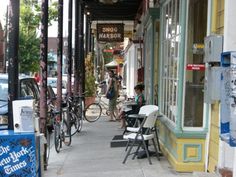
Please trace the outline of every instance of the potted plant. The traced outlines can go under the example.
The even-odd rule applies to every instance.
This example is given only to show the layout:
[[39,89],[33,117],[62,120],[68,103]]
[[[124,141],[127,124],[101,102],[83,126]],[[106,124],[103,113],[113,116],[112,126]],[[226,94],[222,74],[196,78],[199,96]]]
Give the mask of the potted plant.
[[89,53],[86,58],[85,61],[85,93],[86,91],[85,98],[85,104],[86,106],[93,102],[94,102],[95,98],[96,89],[95,80],[96,80],[94,74],[94,72],[93,57],[92,53]]

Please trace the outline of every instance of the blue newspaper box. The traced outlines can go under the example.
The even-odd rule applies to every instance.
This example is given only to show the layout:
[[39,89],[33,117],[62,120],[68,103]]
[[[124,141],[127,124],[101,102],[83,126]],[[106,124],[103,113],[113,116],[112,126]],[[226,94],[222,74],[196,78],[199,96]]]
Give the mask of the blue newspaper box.
[[35,137],[34,133],[14,133],[14,131],[8,130],[4,131],[0,131],[0,177],[20,176],[29,177],[35,177],[39,175],[37,175],[36,164],[36,154]]
[[234,51],[229,51],[227,52],[223,52],[221,55],[221,65],[222,69],[221,78],[221,107],[220,111],[221,119],[221,136],[222,140],[226,141],[230,146],[235,147],[236,147],[236,52]]

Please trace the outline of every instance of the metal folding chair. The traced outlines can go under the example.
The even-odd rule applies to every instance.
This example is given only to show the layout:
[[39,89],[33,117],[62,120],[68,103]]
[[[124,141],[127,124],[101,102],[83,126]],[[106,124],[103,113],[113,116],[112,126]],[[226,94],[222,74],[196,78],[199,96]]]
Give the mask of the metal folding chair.
[[[154,105],[146,105],[142,107],[141,106],[139,113],[140,114],[133,115],[129,115],[129,117],[131,117],[135,119],[140,122],[140,126],[138,127],[127,127],[127,131],[130,131],[130,133],[124,135],[123,138],[128,140],[127,146],[127,148],[129,144],[130,146],[123,161],[123,163],[125,163],[129,155],[133,154],[133,160],[137,155],[142,145],[148,158],[150,164],[152,164],[149,153],[146,141],[152,140],[156,153],[157,159],[160,160],[158,151],[154,140],[155,136],[154,132],[153,131],[155,128],[155,123],[157,118],[158,110],[158,106]],[[138,144],[136,151],[132,153],[131,152],[135,144]]]

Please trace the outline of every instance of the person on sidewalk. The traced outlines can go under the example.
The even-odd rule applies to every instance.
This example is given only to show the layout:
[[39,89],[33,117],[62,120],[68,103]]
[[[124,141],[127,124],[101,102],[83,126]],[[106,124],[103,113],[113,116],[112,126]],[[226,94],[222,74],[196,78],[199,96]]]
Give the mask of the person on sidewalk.
[[36,71],[34,74],[34,78],[37,83],[39,84],[40,80],[40,77],[38,73]]
[[135,101],[137,105],[130,110],[126,112],[124,109],[125,108],[122,108],[118,116],[118,117],[121,121],[121,127],[119,128],[125,128],[126,124],[125,116],[128,114],[137,114],[139,111],[140,107],[144,105],[145,104],[145,100],[143,92],[144,88],[144,85],[143,84],[139,84],[134,87],[134,89],[136,94],[135,98],[134,102]]
[[116,101],[118,96],[117,79],[116,81],[115,75],[113,70],[109,70],[108,73],[109,74],[108,87],[106,93],[106,95],[108,95],[108,91],[113,88],[114,92],[114,96],[112,98],[108,98],[109,100],[109,104],[110,120],[108,121],[116,121],[115,116],[115,112],[118,112],[116,105]]

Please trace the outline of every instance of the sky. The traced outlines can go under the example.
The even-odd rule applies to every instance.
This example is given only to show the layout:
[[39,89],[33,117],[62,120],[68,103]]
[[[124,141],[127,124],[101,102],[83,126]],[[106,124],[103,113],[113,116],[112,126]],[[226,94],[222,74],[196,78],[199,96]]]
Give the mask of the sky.
[[1,3],[0,8],[0,21],[4,27],[4,23],[3,23],[5,20],[4,21],[5,17],[6,9],[8,2],[8,0],[0,0],[0,5]]

